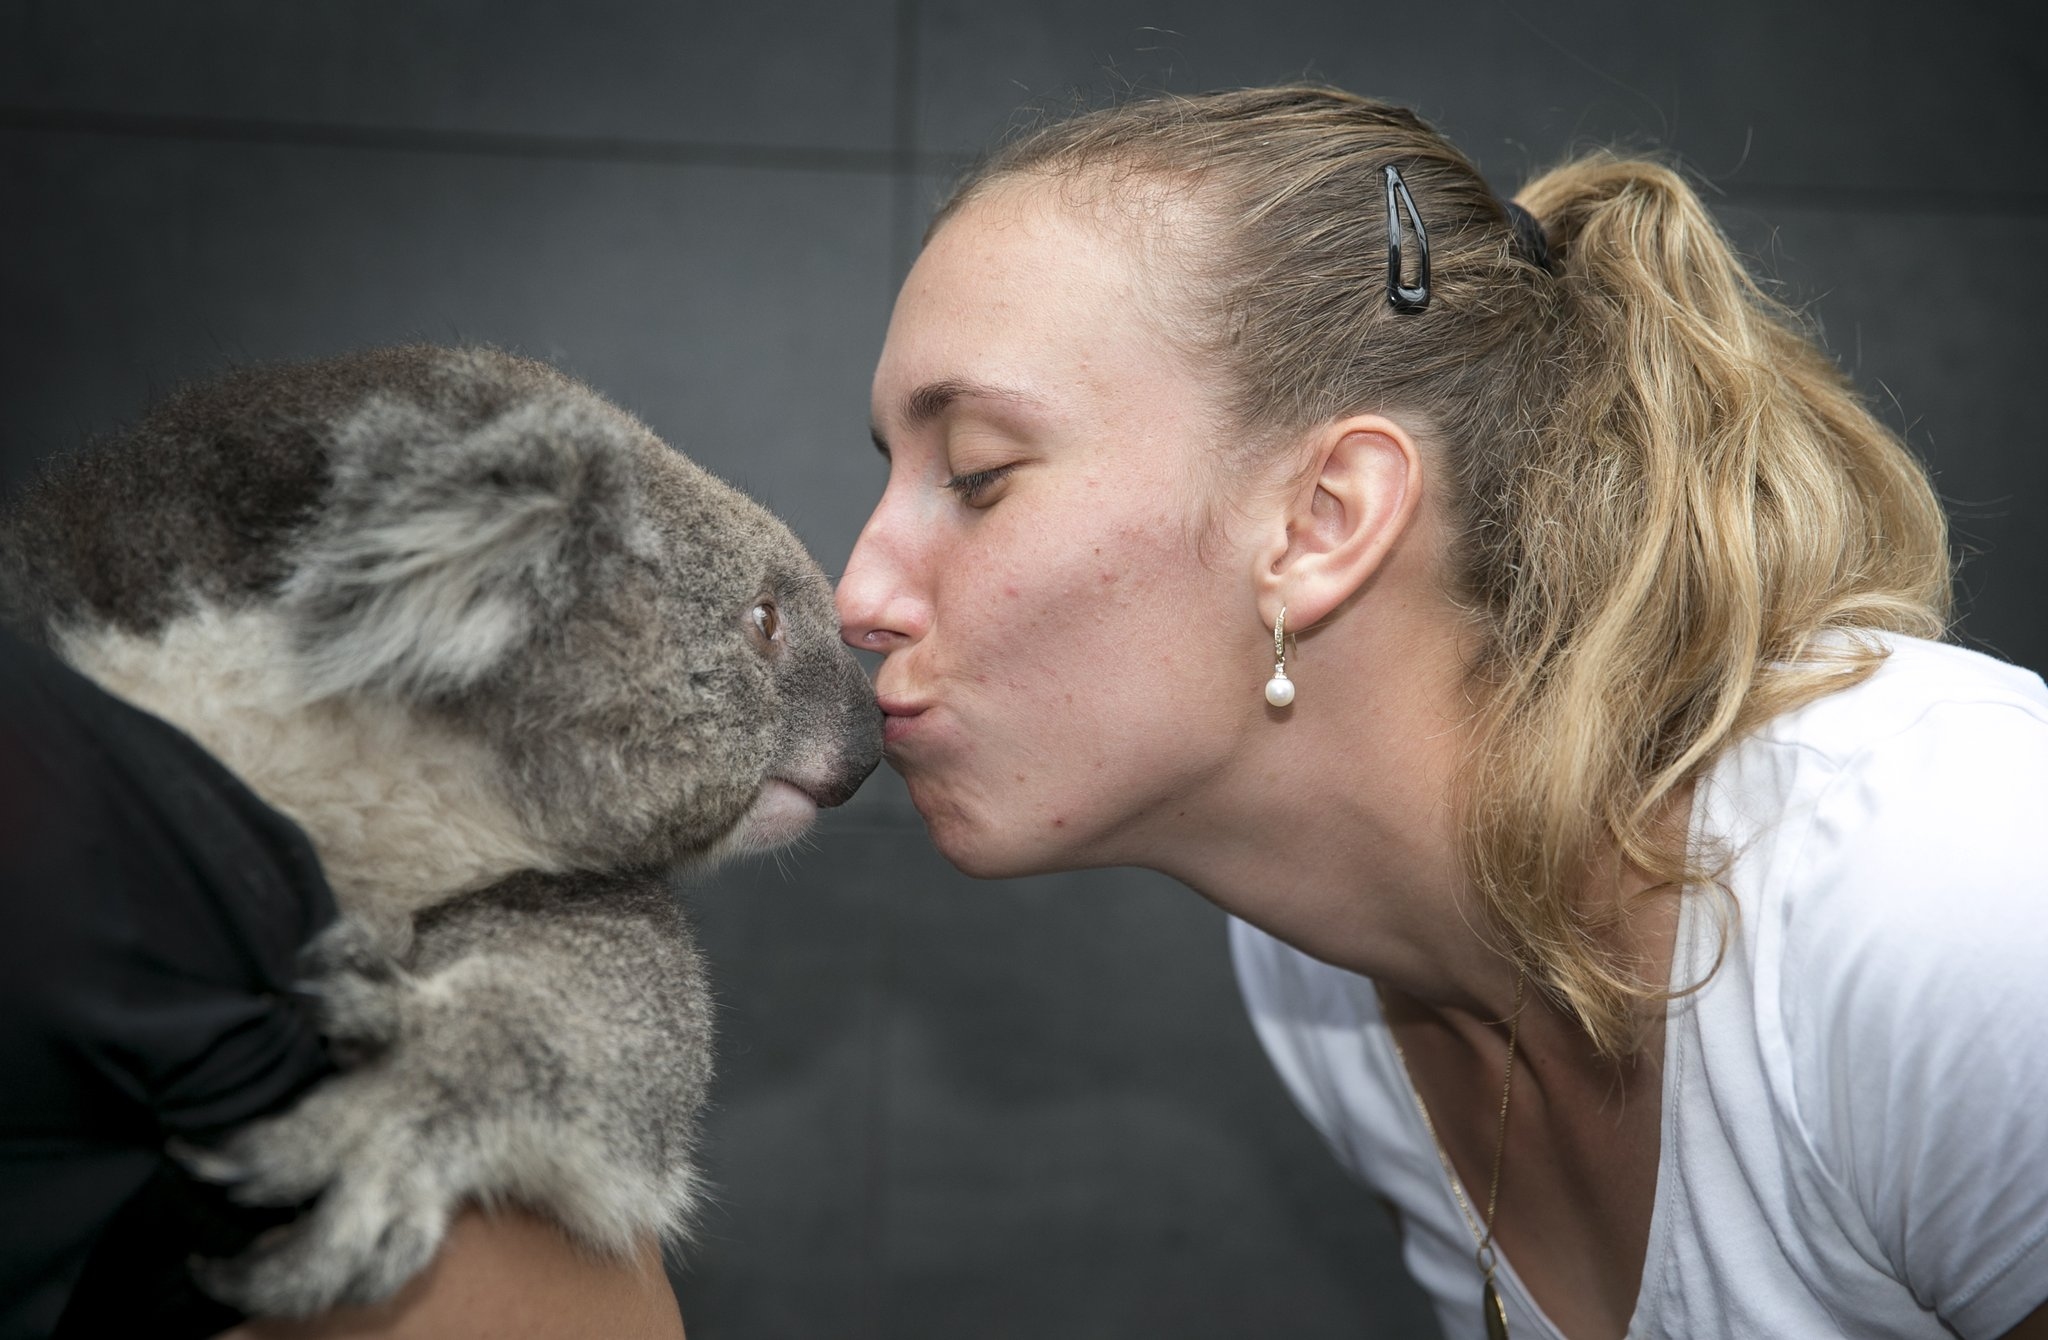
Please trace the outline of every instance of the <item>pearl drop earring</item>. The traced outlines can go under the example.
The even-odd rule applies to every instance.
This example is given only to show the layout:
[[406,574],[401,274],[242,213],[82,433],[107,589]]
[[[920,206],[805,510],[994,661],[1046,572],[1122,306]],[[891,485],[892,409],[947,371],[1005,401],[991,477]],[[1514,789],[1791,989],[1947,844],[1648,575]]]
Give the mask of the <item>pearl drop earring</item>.
[[1295,696],[1295,686],[1285,672],[1284,627],[1286,608],[1283,604],[1277,616],[1274,628],[1274,642],[1276,663],[1273,675],[1265,685],[1264,694],[1267,702],[1275,707],[1285,707],[1291,704]]

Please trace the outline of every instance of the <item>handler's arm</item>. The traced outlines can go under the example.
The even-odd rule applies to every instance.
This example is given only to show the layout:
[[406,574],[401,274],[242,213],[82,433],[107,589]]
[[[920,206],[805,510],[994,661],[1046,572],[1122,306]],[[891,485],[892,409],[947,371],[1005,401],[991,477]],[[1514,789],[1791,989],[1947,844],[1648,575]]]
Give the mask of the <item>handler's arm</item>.
[[512,1211],[487,1216],[471,1210],[456,1222],[432,1266],[390,1302],[375,1307],[342,1309],[307,1321],[254,1320],[224,1335],[222,1340],[502,1340],[683,1340],[682,1320],[656,1246],[647,1243],[635,1265],[622,1266],[594,1260],[546,1222]]

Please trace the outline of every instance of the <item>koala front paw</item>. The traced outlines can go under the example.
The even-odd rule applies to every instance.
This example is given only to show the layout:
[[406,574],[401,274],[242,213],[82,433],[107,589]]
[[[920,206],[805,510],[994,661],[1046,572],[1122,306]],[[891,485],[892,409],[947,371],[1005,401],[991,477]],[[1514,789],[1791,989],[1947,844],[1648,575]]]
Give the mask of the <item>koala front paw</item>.
[[391,1045],[401,1031],[404,1000],[411,987],[399,958],[402,947],[391,945],[389,935],[356,918],[344,917],[325,930],[301,952],[301,967],[306,975],[305,990],[317,999],[321,1029],[337,1059],[346,1067],[359,1064]]
[[374,1303],[386,1299],[432,1261],[460,1196],[460,1171],[433,1151],[405,1109],[364,1075],[346,1075],[318,1088],[289,1113],[247,1126],[214,1150],[180,1152],[197,1176],[226,1185],[232,1198],[244,1204],[290,1205],[318,1197],[298,1219],[262,1235],[247,1251],[230,1260],[198,1263],[193,1272],[207,1292],[254,1315],[307,1316],[341,1305]]

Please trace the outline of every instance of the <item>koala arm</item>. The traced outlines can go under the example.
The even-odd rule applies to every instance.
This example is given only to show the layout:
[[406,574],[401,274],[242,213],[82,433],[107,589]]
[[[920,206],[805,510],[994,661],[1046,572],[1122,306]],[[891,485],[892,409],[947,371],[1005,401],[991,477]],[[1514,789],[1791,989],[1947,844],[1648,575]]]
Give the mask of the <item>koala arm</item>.
[[239,1257],[199,1268],[203,1286],[254,1315],[300,1316],[388,1298],[432,1260],[456,1211],[466,1204],[522,1207],[551,1220],[599,1258],[627,1262],[647,1240],[680,1236],[695,1198],[694,1119],[710,1076],[710,1008],[699,961],[675,900],[656,876],[527,875],[434,909],[421,919],[405,959],[395,959],[365,923],[345,920],[316,941],[310,952],[326,1030],[346,1068],[281,1115],[254,1123],[190,1160],[200,1175],[227,1182],[239,1200],[282,1205],[318,1198],[297,1220]]
[[310,1319],[257,1319],[224,1334],[217,1340],[544,1340],[682,1340],[684,1333],[673,1290],[665,1274],[657,1245],[647,1241],[629,1264],[598,1261],[568,1241],[554,1226],[517,1210],[488,1216],[473,1210],[460,1214],[430,1267],[384,1304],[339,1309]]

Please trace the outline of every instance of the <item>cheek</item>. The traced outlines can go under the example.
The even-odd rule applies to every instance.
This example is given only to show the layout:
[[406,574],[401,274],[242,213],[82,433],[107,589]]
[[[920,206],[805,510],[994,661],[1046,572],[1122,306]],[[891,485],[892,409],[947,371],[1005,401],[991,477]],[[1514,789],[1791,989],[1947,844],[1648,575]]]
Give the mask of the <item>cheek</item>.
[[968,559],[969,570],[988,574],[980,581],[969,581],[956,616],[971,628],[981,677],[1010,691],[1036,696],[1057,688],[1062,692],[1114,670],[1114,664],[1129,656],[1159,584],[1144,536],[1082,536],[1065,544],[1036,546],[1027,554],[993,551]]
[[1095,773],[1106,757],[1138,745],[1177,713],[1202,712],[1208,688],[1199,649],[1213,644],[1221,599],[1219,577],[1186,552],[1170,517],[1133,520],[1065,545],[1040,549],[1034,564],[994,573],[964,605],[973,630],[960,667],[974,679],[990,724],[1005,724],[1033,773]]

